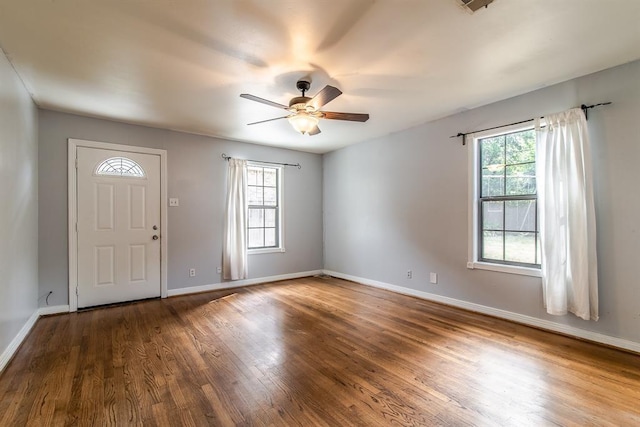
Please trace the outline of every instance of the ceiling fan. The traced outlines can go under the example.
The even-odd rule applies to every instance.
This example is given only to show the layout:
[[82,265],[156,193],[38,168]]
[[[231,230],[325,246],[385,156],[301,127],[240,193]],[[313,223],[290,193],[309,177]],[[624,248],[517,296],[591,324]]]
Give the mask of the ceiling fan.
[[302,96],[292,98],[288,106],[261,98],[250,94],[241,94],[240,97],[287,110],[291,114],[281,117],[250,123],[247,125],[253,125],[286,118],[294,128],[294,129],[302,134],[315,135],[321,132],[318,126],[320,119],[342,120],[349,121],[366,122],[369,118],[369,114],[321,111],[320,108],[343,93],[335,87],[328,85],[312,98],[305,96],[310,87],[310,81],[302,79],[296,83],[296,88],[302,92]]

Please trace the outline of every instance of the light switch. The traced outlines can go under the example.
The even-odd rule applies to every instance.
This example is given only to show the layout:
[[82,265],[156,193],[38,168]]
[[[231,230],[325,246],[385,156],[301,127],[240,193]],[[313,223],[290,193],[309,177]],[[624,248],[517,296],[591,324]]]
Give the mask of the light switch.
[[177,198],[169,198],[169,206],[171,207],[175,207],[179,206],[179,199]]

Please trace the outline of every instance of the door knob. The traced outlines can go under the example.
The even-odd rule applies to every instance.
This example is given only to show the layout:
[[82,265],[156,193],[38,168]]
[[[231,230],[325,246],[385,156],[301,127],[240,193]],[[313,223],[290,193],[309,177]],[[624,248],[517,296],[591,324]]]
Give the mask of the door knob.
[[159,238],[159,236],[157,235],[153,235],[152,239],[154,240],[158,240]]
[[158,229],[157,225],[155,225],[151,228],[154,230],[157,230]]

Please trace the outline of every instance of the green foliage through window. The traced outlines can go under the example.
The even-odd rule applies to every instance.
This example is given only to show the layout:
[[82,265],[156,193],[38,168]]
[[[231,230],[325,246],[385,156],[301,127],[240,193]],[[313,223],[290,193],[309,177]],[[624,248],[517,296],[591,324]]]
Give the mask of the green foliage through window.
[[535,143],[535,133],[532,129],[478,139],[480,157],[479,166],[479,247],[478,256],[481,261],[530,266],[540,266],[540,256],[539,232],[537,212],[537,201]]

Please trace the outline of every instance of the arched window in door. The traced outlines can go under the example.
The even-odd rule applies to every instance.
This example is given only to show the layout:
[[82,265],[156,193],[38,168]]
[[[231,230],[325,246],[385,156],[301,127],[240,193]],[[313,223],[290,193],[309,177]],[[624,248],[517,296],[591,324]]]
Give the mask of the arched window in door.
[[145,174],[143,169],[137,162],[125,157],[113,157],[105,160],[97,166],[95,173],[96,175],[129,177],[140,178],[144,178]]

